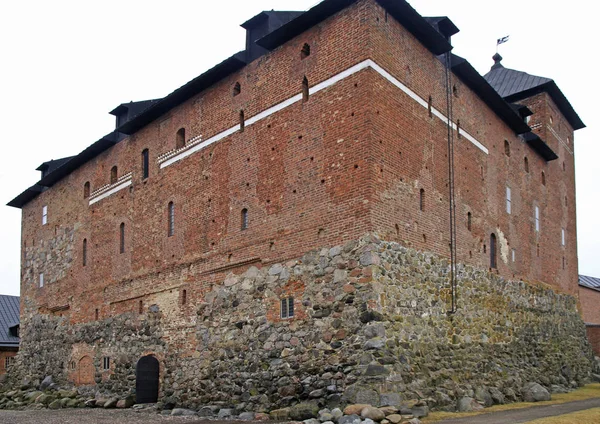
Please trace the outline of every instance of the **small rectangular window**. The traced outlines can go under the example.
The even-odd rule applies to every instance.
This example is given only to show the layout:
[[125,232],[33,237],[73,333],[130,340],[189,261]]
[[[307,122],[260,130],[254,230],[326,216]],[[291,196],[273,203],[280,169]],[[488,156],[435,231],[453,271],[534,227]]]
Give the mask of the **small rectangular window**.
[[48,212],[48,208],[47,206],[43,206],[42,209],[42,225],[46,225],[47,224]]
[[14,356],[10,356],[5,358],[5,370],[8,370],[10,367],[14,362],[15,361],[15,357]]
[[511,254],[511,258],[513,263],[515,262],[516,258],[516,250],[514,249],[512,249]]
[[508,214],[511,214],[511,191],[510,187],[506,187],[506,210]]
[[103,368],[105,371],[110,369],[110,358],[108,357],[104,357],[103,360]]
[[45,274],[41,273],[39,275],[39,288],[44,287],[44,275]]
[[561,242],[562,246],[565,246],[566,242],[565,229],[563,229],[565,228],[561,229]]
[[540,214],[539,207],[537,206],[535,206],[535,231],[538,232],[540,231]]
[[283,319],[292,318],[294,315],[294,303],[293,297],[291,297],[287,298],[281,299],[281,318]]

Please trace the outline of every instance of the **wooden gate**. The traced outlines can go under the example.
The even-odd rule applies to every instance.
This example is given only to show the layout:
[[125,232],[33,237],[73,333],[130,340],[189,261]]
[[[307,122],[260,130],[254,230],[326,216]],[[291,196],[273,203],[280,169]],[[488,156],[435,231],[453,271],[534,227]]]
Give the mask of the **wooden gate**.
[[159,382],[159,362],[154,356],[146,356],[139,359],[136,368],[136,403],[140,404],[157,402],[158,398]]

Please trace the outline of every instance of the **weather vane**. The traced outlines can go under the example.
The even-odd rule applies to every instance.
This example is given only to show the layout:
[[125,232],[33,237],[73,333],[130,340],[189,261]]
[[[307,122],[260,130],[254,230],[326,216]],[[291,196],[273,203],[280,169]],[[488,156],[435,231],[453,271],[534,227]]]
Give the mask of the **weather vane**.
[[509,41],[509,35],[508,35],[501,38],[497,39],[496,53],[498,53],[498,49],[499,45],[500,45]]

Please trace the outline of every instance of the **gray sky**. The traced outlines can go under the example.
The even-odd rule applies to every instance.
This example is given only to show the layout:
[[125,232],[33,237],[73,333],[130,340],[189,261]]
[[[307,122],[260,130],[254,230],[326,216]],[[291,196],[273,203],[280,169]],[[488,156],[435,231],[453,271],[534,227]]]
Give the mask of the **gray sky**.
[[[162,97],[244,47],[245,33],[239,25],[262,10],[305,10],[316,4],[316,0],[223,0],[219,1],[179,0],[105,0],[96,2],[75,0],[20,0],[0,2],[0,124],[4,165],[0,169],[0,204],[4,205],[23,190],[39,180],[39,172],[34,169],[44,161],[76,154],[114,128],[114,117],[107,113],[122,102]],[[600,226],[595,215],[600,209],[600,181],[595,172],[600,155],[594,103],[600,98],[597,77],[598,56],[589,47],[598,37],[594,2],[579,0],[567,2],[552,0],[505,0],[498,2],[475,0],[408,0],[424,16],[449,16],[462,32],[453,37],[454,51],[469,60],[480,73],[486,73],[491,65],[497,37],[511,35],[510,41],[500,47],[504,66],[554,79],[589,128],[577,132],[575,137],[576,157],[578,240],[580,273],[600,277],[600,259],[595,257],[600,248]],[[0,205],[0,294],[19,294],[20,267],[20,210]]]

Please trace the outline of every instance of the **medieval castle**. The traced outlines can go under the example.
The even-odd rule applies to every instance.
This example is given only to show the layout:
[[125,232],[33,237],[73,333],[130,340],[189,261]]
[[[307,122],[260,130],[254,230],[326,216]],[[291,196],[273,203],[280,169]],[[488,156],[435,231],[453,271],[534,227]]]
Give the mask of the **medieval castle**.
[[405,0],[325,0],[306,12],[262,12],[241,25],[247,30],[247,47],[163,98],[122,104],[115,108],[116,129],[75,156],[43,163],[41,180],[8,203],[22,209],[21,349],[14,367],[14,378],[52,376],[57,380],[116,394],[136,393],[138,403],[166,399],[189,408],[219,402],[244,410],[269,410],[307,400],[323,405],[363,402],[375,405],[425,397],[432,407],[446,407],[474,387],[492,388],[499,399],[516,400],[527,381],[564,387],[579,385],[589,374],[591,354],[577,306],[578,277],[575,214],[574,131],[585,126],[553,80],[505,68],[498,54],[490,72],[482,77],[466,60],[451,53],[451,37],[459,31],[448,17],[421,17]]

